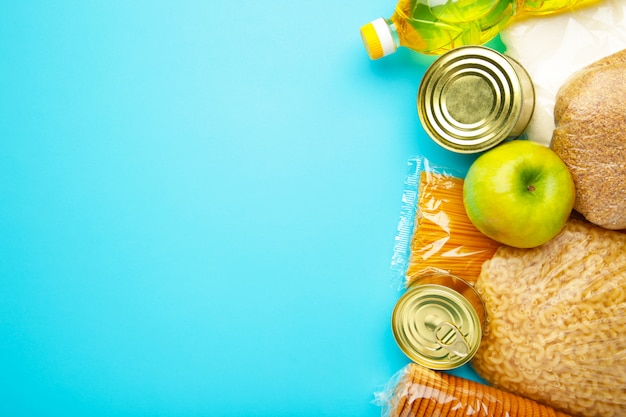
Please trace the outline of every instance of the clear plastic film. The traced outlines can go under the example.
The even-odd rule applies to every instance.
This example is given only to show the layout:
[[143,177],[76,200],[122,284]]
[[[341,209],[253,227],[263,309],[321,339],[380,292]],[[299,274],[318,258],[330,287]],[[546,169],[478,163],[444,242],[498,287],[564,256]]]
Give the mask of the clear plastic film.
[[387,417],[415,417],[430,416],[447,417],[462,416],[485,417],[567,417],[568,415],[529,399],[503,391],[493,387],[442,372],[434,371],[412,363],[403,368],[391,379],[383,392],[377,393],[375,402],[382,407],[382,416]]
[[463,174],[448,167],[434,164],[425,157],[418,156],[409,160],[409,170],[405,183],[401,213],[392,264],[394,280],[408,286],[418,277],[430,272],[445,272],[461,278],[470,283],[474,283],[479,275],[482,263],[491,257],[500,244],[485,236],[474,227],[465,212],[462,199],[463,187]]
[[554,111],[556,127],[553,134],[551,147],[567,165],[572,175],[576,189],[575,209],[591,222],[605,228],[615,230],[626,229],[626,111],[626,48],[589,65],[573,74],[559,90]]
[[596,4],[558,14],[543,17],[539,19],[526,19],[518,21],[501,32],[501,39],[506,46],[506,54],[519,62],[530,74],[535,88],[536,102],[534,113],[527,128],[528,139],[549,146],[554,126],[553,111],[558,90],[571,74],[589,64],[604,57],[626,48],[626,3],[622,0],[603,0]]
[[475,286],[485,303],[488,319],[480,349],[472,361],[472,367],[487,382],[502,389],[537,401],[572,415],[588,417],[626,416],[626,234],[597,227],[582,219],[571,218],[559,235],[544,245],[531,249],[520,249],[503,246],[498,249],[492,259],[485,263]]

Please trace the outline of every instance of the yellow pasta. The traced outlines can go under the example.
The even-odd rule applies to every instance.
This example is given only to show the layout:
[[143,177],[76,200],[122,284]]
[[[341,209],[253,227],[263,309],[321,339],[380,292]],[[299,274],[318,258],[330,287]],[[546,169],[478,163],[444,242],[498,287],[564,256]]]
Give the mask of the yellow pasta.
[[463,203],[463,180],[452,176],[422,171],[419,183],[416,221],[411,243],[411,251],[407,272],[409,286],[413,278],[430,269],[443,270],[474,284],[480,272],[484,260],[490,259],[501,244],[490,239],[475,228],[467,216]]
[[[386,415],[390,417],[402,417],[443,416],[508,417],[514,416],[521,417],[569,417],[568,415],[532,400],[485,385],[449,374],[428,369],[414,363],[410,363],[396,376],[397,380],[395,384],[385,396],[388,400]],[[542,392],[542,387],[538,384],[533,384],[531,388],[537,392]]]
[[[473,367],[485,380],[498,387],[552,406],[570,414],[592,417],[620,417],[626,415],[626,308],[623,294],[626,287],[626,238],[623,234],[602,229],[582,220],[571,219],[559,235],[541,247],[530,249],[519,249],[502,246],[490,260],[485,262],[475,286],[485,301],[489,319],[480,348],[472,362]],[[524,282],[525,292],[510,291],[515,283]]]

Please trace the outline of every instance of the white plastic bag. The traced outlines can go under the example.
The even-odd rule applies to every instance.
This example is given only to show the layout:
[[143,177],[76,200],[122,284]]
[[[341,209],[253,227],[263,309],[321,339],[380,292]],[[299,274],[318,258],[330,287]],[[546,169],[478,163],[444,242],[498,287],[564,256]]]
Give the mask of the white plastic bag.
[[553,113],[556,95],[560,87],[574,72],[599,59],[626,48],[626,0],[603,0],[596,5],[545,17],[525,19],[510,26],[501,33],[501,38],[506,47],[506,54],[520,62],[529,73],[535,86],[536,98],[535,111],[527,129],[528,139],[548,147],[555,127]]

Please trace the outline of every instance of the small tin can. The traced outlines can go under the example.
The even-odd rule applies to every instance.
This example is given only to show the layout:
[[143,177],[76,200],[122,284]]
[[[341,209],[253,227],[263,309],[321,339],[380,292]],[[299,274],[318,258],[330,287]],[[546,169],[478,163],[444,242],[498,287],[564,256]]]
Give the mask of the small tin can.
[[434,61],[427,70],[420,84],[417,100],[418,115],[425,130],[434,141],[446,149],[460,153],[477,153],[495,146],[506,139],[519,137],[525,130],[533,114],[535,105],[535,93],[531,78],[525,69],[515,60],[487,47],[479,46],[467,46],[454,49],[444,54]]
[[460,366],[471,360],[479,348],[485,323],[485,307],[475,288],[462,279],[446,273],[429,273],[418,278],[398,300],[392,314],[392,329],[395,340],[402,351],[412,360],[418,364],[431,369],[440,370],[449,370]]

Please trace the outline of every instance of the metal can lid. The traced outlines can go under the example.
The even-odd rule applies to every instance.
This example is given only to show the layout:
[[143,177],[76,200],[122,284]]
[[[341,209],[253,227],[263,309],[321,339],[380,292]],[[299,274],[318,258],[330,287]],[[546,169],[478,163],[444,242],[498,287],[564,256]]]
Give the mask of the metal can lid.
[[469,301],[461,294],[448,286],[437,284],[425,284],[412,287],[399,299],[393,311],[392,318],[392,328],[394,337],[399,347],[411,360],[430,369],[443,370],[456,368],[468,362],[476,354],[482,338],[482,323],[479,314]]
[[507,138],[519,136],[528,124],[534,108],[534,91],[529,75],[517,62],[490,48],[479,46],[466,46],[454,49],[439,57],[427,70],[420,84],[417,102],[418,114],[424,128],[430,137],[446,149],[461,153],[475,153],[491,148]]

